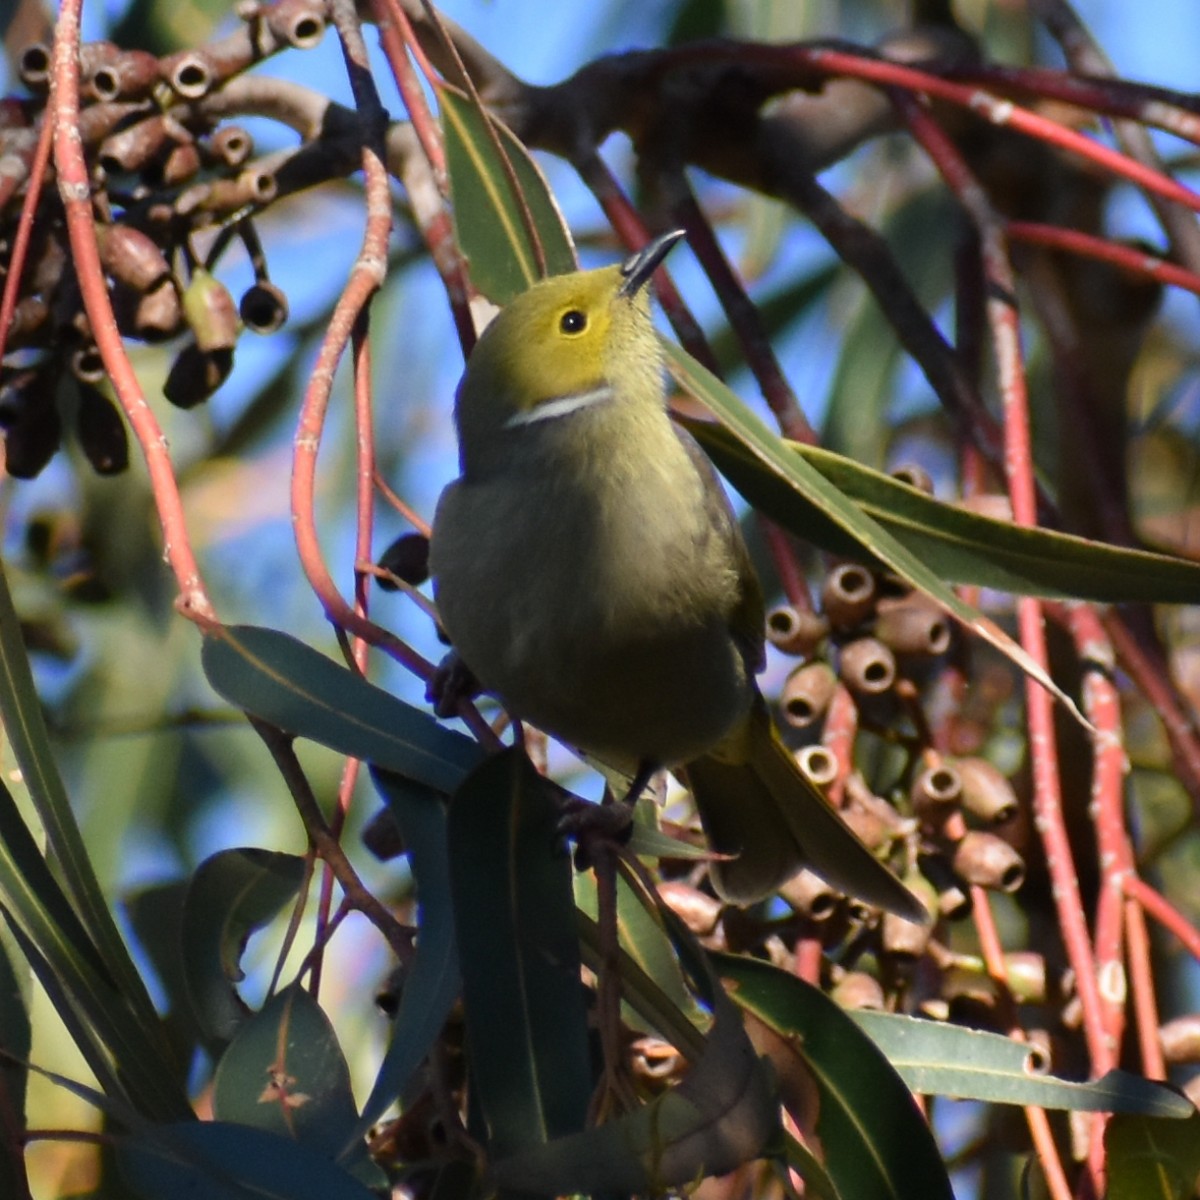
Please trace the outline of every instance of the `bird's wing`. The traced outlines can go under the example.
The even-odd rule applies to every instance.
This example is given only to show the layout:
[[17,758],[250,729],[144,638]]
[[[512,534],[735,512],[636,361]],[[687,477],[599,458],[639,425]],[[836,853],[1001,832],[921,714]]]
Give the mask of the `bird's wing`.
[[677,424],[672,425],[698,473],[705,482],[705,494],[711,528],[726,544],[735,563],[739,584],[737,601],[728,616],[730,631],[741,650],[749,674],[758,674],[765,665],[764,605],[761,587],[738,522],[719,477],[712,464],[692,435]]

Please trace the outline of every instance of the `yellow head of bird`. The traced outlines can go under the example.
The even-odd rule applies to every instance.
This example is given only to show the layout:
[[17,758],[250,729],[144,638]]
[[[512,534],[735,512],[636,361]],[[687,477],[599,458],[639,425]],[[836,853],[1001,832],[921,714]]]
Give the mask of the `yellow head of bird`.
[[475,474],[507,458],[515,439],[525,442],[538,427],[561,424],[560,419],[601,404],[662,404],[662,365],[645,287],[654,269],[681,235],[678,231],[656,239],[621,265],[557,276],[540,281],[510,302],[488,326],[472,353],[456,397],[456,418],[464,474]]

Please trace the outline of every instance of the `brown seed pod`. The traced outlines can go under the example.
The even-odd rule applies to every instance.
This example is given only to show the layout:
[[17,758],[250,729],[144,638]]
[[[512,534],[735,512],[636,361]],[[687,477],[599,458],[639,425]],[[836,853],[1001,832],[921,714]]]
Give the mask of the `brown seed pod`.
[[155,182],[166,187],[176,187],[193,178],[199,171],[202,164],[199,149],[191,139],[173,144],[155,173],[153,172]]
[[40,93],[48,90],[52,68],[52,54],[51,47],[45,43],[37,42],[25,46],[18,54],[18,74],[23,84],[31,91]]
[[322,39],[325,29],[325,18],[322,6],[315,3],[310,7],[297,5],[268,5],[261,10],[267,26],[281,42],[298,49],[314,48]]
[[125,225],[99,224],[96,228],[96,237],[101,264],[107,274],[138,292],[147,292],[171,276],[170,266],[160,247],[144,232]]
[[1009,843],[991,833],[971,830],[954,847],[952,862],[955,872],[968,883],[995,890],[1014,892],[1024,883],[1025,869],[1023,859]]
[[110,42],[85,43],[80,49],[81,74],[85,92],[101,102],[140,99],[150,95],[159,80],[159,61],[153,54],[138,50],[124,50]]
[[247,130],[240,126],[226,124],[214,132],[201,144],[216,161],[230,167],[239,167],[248,160],[253,151],[253,139]]
[[162,75],[169,86],[177,95],[186,100],[200,99],[208,93],[214,84],[216,74],[207,56],[193,48],[165,57],[160,64]]
[[164,395],[171,403],[180,408],[189,409],[201,403],[214,393],[229,375],[233,362],[233,350],[219,350],[205,351],[193,342],[186,344],[173,363],[163,387]]
[[946,613],[932,601],[917,592],[903,597],[886,597],[879,600],[876,610],[875,636],[898,654],[935,656],[943,654],[949,649],[952,637],[951,623]]
[[839,658],[839,675],[851,691],[860,696],[881,696],[892,688],[896,679],[896,663],[892,652],[884,643],[873,637],[860,637],[841,647]]
[[939,763],[921,771],[913,781],[910,790],[910,798],[915,812],[924,819],[938,824],[958,808],[962,795],[962,779],[956,767],[950,764]]
[[1012,819],[1017,813],[1018,803],[1015,791],[1006,777],[988,760],[978,757],[967,757],[958,760],[956,764],[962,783],[962,802],[965,809],[981,820],[994,824],[1002,824]]
[[[429,578],[429,538],[421,533],[412,532],[401,535],[384,550],[378,561],[378,566],[413,586],[419,586]],[[386,579],[378,578],[379,586],[386,591],[397,590],[395,585]]]
[[1192,1013],[1172,1019],[1161,1026],[1159,1030],[1159,1039],[1165,1060],[1171,1064],[1187,1064],[1200,1062],[1200,1014]]
[[264,335],[276,332],[284,325],[288,317],[288,301],[282,290],[268,280],[264,279],[256,282],[243,293],[239,305],[239,312],[246,329],[257,334]]
[[825,713],[836,686],[836,677],[830,665],[823,661],[813,661],[801,665],[791,672],[784,683],[781,696],[781,708],[785,721],[794,728],[803,729],[816,723]]
[[784,653],[802,657],[810,656],[829,631],[829,623],[825,617],[810,610],[802,610],[786,604],[774,607],[766,614],[766,635],[769,642]]
[[948,858],[941,852],[922,854],[919,860],[920,869],[936,892],[938,913],[948,920],[960,920],[971,914],[972,902],[970,895],[955,872]]
[[836,757],[824,746],[814,745],[803,748],[795,753],[795,759],[801,771],[819,790],[829,786],[836,780],[838,767]]
[[42,472],[61,444],[62,422],[52,395],[40,397],[41,402],[32,404],[10,425],[6,425],[4,439],[5,446],[4,465],[9,475],[22,479],[32,479]]
[[831,625],[837,630],[852,630],[864,622],[874,609],[876,596],[876,584],[874,576],[867,568],[855,563],[843,563],[834,568],[826,578],[822,591],[822,607]]
[[151,116],[113,132],[101,142],[98,153],[99,164],[108,175],[139,172],[149,166],[164,150],[172,136],[175,123],[165,116],[160,114]]
[[699,937],[707,937],[716,929],[723,907],[720,901],[693,887],[678,881],[664,881],[658,884],[659,895],[663,901],[684,923],[691,932]]
[[933,495],[934,487],[932,478],[927,470],[918,464],[912,463],[907,463],[896,467],[890,473],[893,478],[900,482],[907,484],[928,495]]
[[226,287],[205,269],[197,268],[183,293],[183,309],[185,318],[194,335],[197,347],[204,352],[231,350],[236,343],[238,332],[238,317],[232,297]]
[[779,889],[779,894],[794,911],[814,922],[828,921],[836,912],[842,896],[824,880],[806,867],[786,881]]
[[830,994],[832,999],[844,1009],[857,1010],[883,1011],[885,1007],[885,998],[882,985],[874,976],[861,971],[846,971],[834,985]]
[[118,474],[127,469],[129,460],[128,434],[121,414],[109,398],[94,386],[83,384],[78,388],[78,406],[76,420],[76,433],[84,453],[93,469],[100,475]]

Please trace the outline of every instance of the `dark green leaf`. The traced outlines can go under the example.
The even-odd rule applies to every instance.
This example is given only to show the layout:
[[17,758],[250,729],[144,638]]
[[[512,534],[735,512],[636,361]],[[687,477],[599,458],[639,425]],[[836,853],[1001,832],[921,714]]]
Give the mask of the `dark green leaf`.
[[342,1150],[358,1120],[348,1068],[335,1033],[320,1005],[299,984],[293,984],[270,1000],[263,1009],[245,1021],[221,1057],[214,1077],[213,1108],[215,1119],[260,1128],[303,1143],[333,1159]]
[[[544,276],[576,270],[574,250],[558,207],[536,163],[507,127],[454,90],[445,86],[438,89],[458,242],[469,262],[473,283],[496,304],[503,304]],[[528,233],[530,223],[537,232],[544,269],[539,267],[539,254]],[[500,153],[507,158],[520,195],[516,194]]]
[[1141,1116],[1119,1115],[1108,1124],[1105,1135],[1108,1186],[1105,1200],[1191,1200],[1200,1182],[1200,1114],[1194,1110],[1186,1121],[1164,1121]]
[[569,859],[556,832],[559,815],[554,793],[518,749],[495,754],[471,775],[452,800],[448,823],[450,876],[463,982],[464,1007],[473,1078],[496,1156],[501,1156],[582,1129],[592,1088],[585,1008]]
[[475,741],[439,724],[432,716],[412,707],[296,639],[274,630],[249,626],[226,626],[206,636],[202,652],[203,667],[213,688],[231,702],[293,735],[309,738],[349,756],[371,762],[443,792],[451,792],[484,755]]
[[[1165,555],[1119,548],[1073,536],[988,518],[937,500],[906,484],[821,448],[785,442],[786,450],[806,462],[948,582],[972,584],[1023,594],[1111,602],[1200,603],[1200,564]],[[751,504],[797,534],[834,552],[862,556],[865,548],[827,517],[820,507],[762,464],[724,427],[689,421],[688,426],[722,473]]]
[[418,902],[418,935],[415,956],[403,976],[399,1008],[394,1022],[393,1035],[355,1133],[355,1143],[401,1093],[413,1072],[428,1054],[460,992],[461,985],[450,888],[445,808],[437,794],[426,792],[397,776],[373,767],[371,776],[401,829],[416,886]]
[[243,977],[239,963],[248,936],[267,922],[295,896],[306,871],[303,857],[247,847],[218,852],[200,865],[193,876],[184,904],[181,941],[184,948],[184,967],[189,999],[197,1022],[207,1038],[220,1045],[233,1037],[249,1013],[233,985]]
[[1190,1102],[1170,1087],[1115,1069],[1096,1081],[1080,1084],[1037,1073],[1032,1069],[1029,1046],[997,1034],[902,1015],[862,1011],[849,1014],[879,1047],[914,1092],[1057,1109],[1137,1113],[1158,1118],[1184,1118],[1195,1112]]
[[256,1128],[213,1121],[154,1127],[118,1143],[117,1156],[121,1171],[130,1188],[144,1200],[275,1200],[379,1200],[376,1195],[316,1150],[294,1140]]
[[950,1186],[933,1134],[904,1083],[879,1049],[832,1000],[800,979],[761,961],[719,954],[713,962],[735,1001],[783,1038],[789,1051],[803,1059],[820,1099],[813,1119],[828,1171],[841,1195],[846,1197],[952,1199]]

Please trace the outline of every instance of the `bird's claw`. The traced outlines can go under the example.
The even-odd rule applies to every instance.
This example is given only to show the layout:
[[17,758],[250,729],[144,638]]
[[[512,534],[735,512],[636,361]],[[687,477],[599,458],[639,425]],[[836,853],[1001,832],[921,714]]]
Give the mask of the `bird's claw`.
[[608,804],[594,804],[574,797],[565,802],[557,826],[557,832],[561,838],[573,840],[576,844],[574,863],[577,870],[588,870],[595,862],[599,853],[610,852],[624,846],[628,842],[633,830],[633,811],[631,805],[622,801]]
[[470,669],[457,653],[452,648],[442,659],[428,683],[425,697],[433,706],[435,715],[442,719],[456,715],[461,700],[474,698],[481,691],[480,684]]

